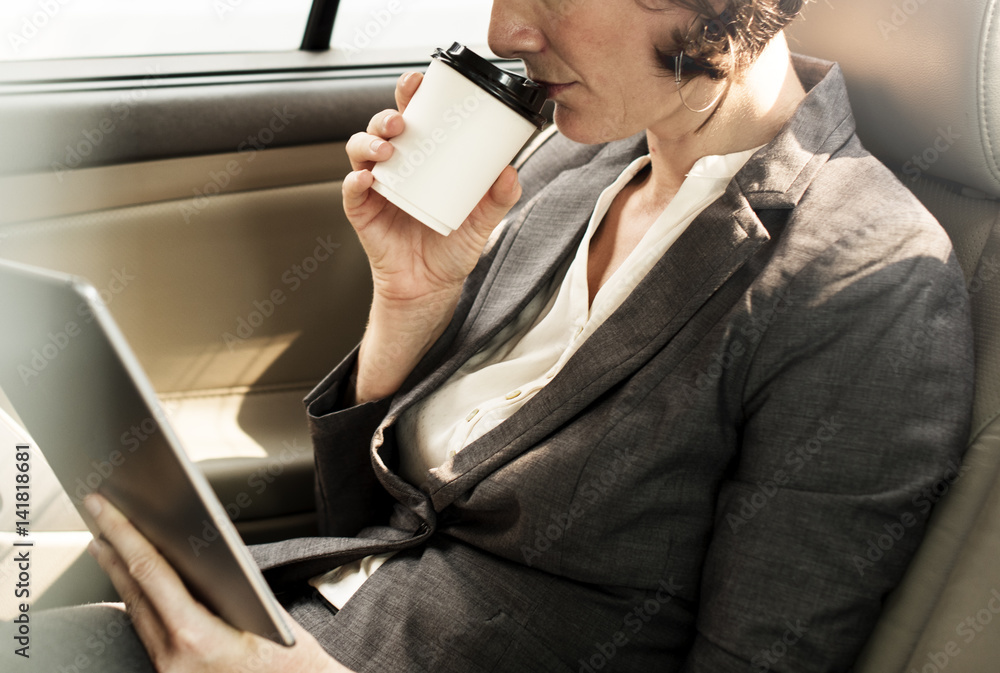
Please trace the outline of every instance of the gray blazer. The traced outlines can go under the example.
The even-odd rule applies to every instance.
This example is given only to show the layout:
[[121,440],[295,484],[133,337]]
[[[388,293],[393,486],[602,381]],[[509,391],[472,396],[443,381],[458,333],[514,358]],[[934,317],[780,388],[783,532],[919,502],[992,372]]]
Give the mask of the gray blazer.
[[644,135],[602,146],[581,146],[556,135],[520,170],[525,195],[470,277],[451,325],[394,397],[348,409],[337,406],[355,351],[306,398],[316,448],[317,500],[323,536],[256,547],[253,553],[279,592],[349,560],[376,552],[399,550],[335,616],[309,602],[291,610],[337,659],[359,671],[796,671],[846,671],[918,544],[939,480],[956,478],[971,406],[971,336],[964,283],[946,235],[913,196],[859,144],[839,67],[796,57],[799,76],[810,93],[788,125],[735,176],[724,195],[704,211],[558,375],[514,416],[472,444],[418,486],[397,476],[396,418],[436,388],[524,307],[576,248],[599,194],[645,146]]

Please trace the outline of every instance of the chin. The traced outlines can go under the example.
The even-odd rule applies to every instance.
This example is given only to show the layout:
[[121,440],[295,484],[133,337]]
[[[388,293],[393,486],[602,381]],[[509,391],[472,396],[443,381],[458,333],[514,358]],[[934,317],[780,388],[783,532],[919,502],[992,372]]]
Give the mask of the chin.
[[594,117],[588,117],[557,103],[554,112],[553,119],[560,133],[567,138],[575,142],[592,145],[605,143],[629,137],[643,129],[625,129],[622,124],[604,118]]

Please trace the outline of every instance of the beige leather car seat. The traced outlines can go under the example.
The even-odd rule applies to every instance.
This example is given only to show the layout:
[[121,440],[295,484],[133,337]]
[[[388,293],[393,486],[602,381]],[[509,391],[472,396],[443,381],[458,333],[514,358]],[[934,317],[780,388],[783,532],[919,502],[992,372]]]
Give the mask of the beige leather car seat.
[[969,284],[976,336],[977,384],[969,448],[959,477],[935,508],[928,533],[901,586],[890,596],[884,613],[855,669],[856,673],[982,673],[1000,670],[1000,377],[1000,4],[995,0],[818,0],[809,4],[789,35],[791,50],[839,62],[845,74],[861,140],[911,188],[950,233]]

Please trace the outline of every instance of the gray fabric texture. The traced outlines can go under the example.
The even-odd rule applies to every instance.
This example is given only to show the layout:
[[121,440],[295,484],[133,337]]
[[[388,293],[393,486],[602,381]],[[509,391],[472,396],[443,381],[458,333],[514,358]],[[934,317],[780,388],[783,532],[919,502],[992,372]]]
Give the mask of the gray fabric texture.
[[15,625],[9,622],[0,622],[0,639],[5,644],[0,650],[0,671],[15,673],[147,673],[154,670],[149,658],[131,625],[131,621],[121,604],[101,604],[49,610],[30,614],[30,640],[26,658],[15,654],[10,644],[14,642]]
[[599,193],[645,148],[644,135],[598,147],[583,147],[557,136],[536,151],[520,172],[525,193],[502,235],[474,270],[449,328],[393,398],[345,410],[337,404],[357,353],[350,354],[306,399],[316,450],[318,503],[323,537],[256,546],[255,556],[274,587],[291,586],[353,558],[380,551],[399,550],[333,618],[316,609],[299,617],[335,657],[358,671],[681,671],[688,673],[758,670],[812,672],[847,670],[921,539],[935,483],[955,478],[968,430],[973,381],[970,324],[963,278],[946,235],[921,204],[858,142],[839,67],[796,56],[796,67],[810,94],[776,138],[752,158],[549,385],[508,420],[465,449],[421,484],[410,485],[393,472],[398,460],[394,425],[401,412],[431,392],[515,316],[576,248]]

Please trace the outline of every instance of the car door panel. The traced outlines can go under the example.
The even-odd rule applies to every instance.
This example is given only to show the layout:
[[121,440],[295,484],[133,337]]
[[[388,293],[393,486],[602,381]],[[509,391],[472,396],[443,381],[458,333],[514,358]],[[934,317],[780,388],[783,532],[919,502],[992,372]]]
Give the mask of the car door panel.
[[[301,399],[355,344],[363,331],[371,290],[367,261],[340,205],[340,183],[350,169],[343,145],[376,111],[392,105],[396,73],[381,67],[368,76],[358,70],[316,77],[316,73],[249,76],[172,78],[170,84],[97,87],[55,84],[6,96],[0,108],[0,128],[16,129],[0,162],[0,257],[85,276],[96,287],[150,378],[187,451],[204,472],[246,541],[259,542],[315,533],[312,452]],[[39,480],[35,497],[55,513],[32,530],[43,537],[35,588],[46,593],[41,605],[60,605],[85,599],[112,600],[115,593],[84,552],[87,534],[68,497],[48,474]],[[12,599],[3,597],[0,618],[13,613]],[[121,440],[141,442],[142,427]]]

